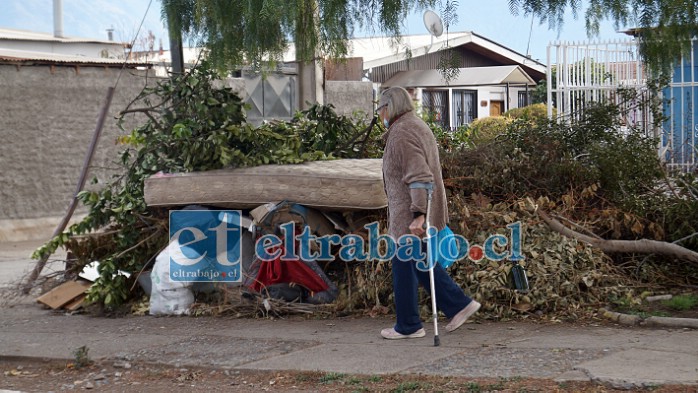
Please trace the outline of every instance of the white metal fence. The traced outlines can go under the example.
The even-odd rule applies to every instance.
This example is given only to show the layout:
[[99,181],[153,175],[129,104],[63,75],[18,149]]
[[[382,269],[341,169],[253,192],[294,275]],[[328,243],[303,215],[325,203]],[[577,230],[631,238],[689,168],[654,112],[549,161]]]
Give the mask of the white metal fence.
[[[634,39],[600,42],[553,42],[548,46],[547,57],[548,72],[547,77],[547,98],[548,116],[553,117],[553,108],[557,109],[557,118],[561,121],[577,121],[586,107],[595,102],[609,102],[621,105],[622,118],[621,122],[625,128],[639,130],[646,135],[658,137],[660,141],[658,148],[660,156],[670,168],[691,171],[696,169],[696,154],[695,143],[698,132],[696,122],[694,98],[698,90],[695,78],[695,57],[692,49],[690,59],[682,59],[681,64],[675,67],[671,85],[662,92],[664,115],[669,119],[662,123],[661,127],[655,126],[649,105],[650,95],[645,66],[639,55],[638,44]],[[620,87],[634,91],[632,100],[618,93]]]

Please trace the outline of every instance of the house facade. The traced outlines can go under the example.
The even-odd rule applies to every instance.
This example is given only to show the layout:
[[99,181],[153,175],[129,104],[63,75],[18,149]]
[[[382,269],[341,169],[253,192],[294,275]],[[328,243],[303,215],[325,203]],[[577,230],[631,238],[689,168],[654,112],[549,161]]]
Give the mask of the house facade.
[[[443,127],[452,129],[466,125],[478,118],[500,115],[510,109],[527,105],[530,101],[530,93],[538,82],[545,79],[546,68],[543,64],[473,32],[458,32],[436,38],[429,35],[407,35],[398,40],[388,37],[369,37],[350,39],[347,58],[340,61],[321,60],[315,69],[306,67],[304,72],[313,71],[304,77],[295,59],[295,48],[293,44],[289,46],[276,70],[263,76],[245,68],[231,74],[237,86],[245,86],[239,90],[249,107],[248,118],[253,124],[270,119],[290,119],[295,111],[304,107],[304,100],[334,105],[340,114],[350,114],[357,111],[369,113],[375,108],[373,104],[381,90],[391,86],[403,86],[412,93],[418,107],[434,116]],[[170,57],[169,50],[133,53],[133,58],[153,63],[158,75],[166,75]],[[445,55],[453,56],[453,66],[458,69],[458,76],[452,80],[445,80],[438,71]],[[201,48],[184,48],[184,62],[189,66],[195,64],[201,55]],[[314,91],[311,99],[301,97],[302,83],[313,85],[305,89]]]
[[[399,42],[387,37],[358,38],[350,41],[349,61],[342,65],[331,67],[333,72],[328,74],[326,65],[324,74],[328,80],[360,80],[373,83],[375,95],[387,87],[400,86],[409,90],[421,110],[428,113],[445,128],[452,129],[466,125],[478,118],[500,115],[510,109],[530,104],[530,94],[537,82],[545,79],[546,68],[543,64],[473,32],[458,32],[436,38],[428,34],[403,36]],[[446,56],[450,57],[450,66],[458,69],[454,78],[446,78],[438,71]],[[294,53],[291,48],[288,58]]]
[[399,72],[389,80],[383,83],[381,87],[401,86],[407,89],[421,106],[421,110],[444,128],[453,129],[466,126],[477,118],[502,115],[508,109],[525,106],[530,103],[530,91],[537,83],[517,64],[507,66],[494,66],[459,68],[456,75],[447,82],[439,70],[415,70]]

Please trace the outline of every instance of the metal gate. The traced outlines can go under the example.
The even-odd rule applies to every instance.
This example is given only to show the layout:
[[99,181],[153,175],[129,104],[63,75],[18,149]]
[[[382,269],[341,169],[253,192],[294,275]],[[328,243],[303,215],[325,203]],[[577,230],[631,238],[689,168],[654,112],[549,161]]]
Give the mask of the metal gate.
[[247,72],[243,72],[247,97],[245,103],[249,105],[247,112],[247,118],[248,122],[255,125],[259,125],[265,120],[279,119],[280,120],[291,120],[296,110],[295,106],[297,90],[296,85],[297,78],[295,73],[278,72],[270,73],[263,76],[257,73]]
[[[670,86],[662,91],[664,115],[668,118],[659,128],[655,126],[649,105],[650,93],[646,83],[647,78],[645,66],[639,55],[638,42],[634,39],[600,42],[554,42],[547,47],[547,102],[548,116],[552,118],[554,107],[559,121],[574,121],[579,119],[585,108],[592,102],[611,102],[621,106],[622,122],[626,129],[631,128],[641,130],[645,135],[658,137],[660,141],[658,149],[661,158],[669,168],[689,171],[696,170],[696,152],[695,143],[697,135],[695,96],[698,92],[695,76],[695,56],[692,48],[690,59],[682,59],[680,64],[676,66]],[[617,93],[619,88],[635,90],[634,100],[622,101],[623,97]]]

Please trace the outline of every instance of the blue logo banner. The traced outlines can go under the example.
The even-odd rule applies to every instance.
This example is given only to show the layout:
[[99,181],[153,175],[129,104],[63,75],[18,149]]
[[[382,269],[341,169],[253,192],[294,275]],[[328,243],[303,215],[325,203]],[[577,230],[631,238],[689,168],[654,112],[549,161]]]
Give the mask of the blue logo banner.
[[240,241],[242,232],[241,223],[241,212],[236,210],[179,210],[170,212],[169,246],[170,272],[170,280],[181,282],[240,282],[242,278]]

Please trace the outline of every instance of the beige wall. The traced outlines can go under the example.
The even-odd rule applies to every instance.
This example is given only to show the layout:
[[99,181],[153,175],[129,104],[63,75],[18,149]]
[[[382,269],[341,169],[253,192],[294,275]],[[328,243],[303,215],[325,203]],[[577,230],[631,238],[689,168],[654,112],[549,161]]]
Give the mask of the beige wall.
[[[4,223],[0,231],[11,231],[8,220],[26,220],[17,222],[43,222],[50,217],[62,217],[73,195],[83,162],[102,106],[109,86],[113,86],[119,73],[118,68],[53,66],[43,65],[18,67],[0,64],[0,222]],[[142,89],[146,82],[145,71],[127,70],[123,72],[113,99],[88,181],[94,175],[107,180],[122,147],[115,146],[115,140],[119,133],[115,117]],[[130,116],[129,126],[133,126],[142,120]]]
[[[48,237],[63,216],[73,195],[80,172],[108,87],[113,85],[120,71],[116,68],[51,66],[46,65],[18,67],[0,64],[0,241],[27,240]],[[117,166],[115,162],[122,147],[114,144],[119,132],[115,118],[142,89],[146,82],[145,71],[126,70],[122,75],[116,90],[87,182],[95,175],[106,182]],[[339,82],[327,81],[325,101],[334,104],[340,114],[350,114],[357,109],[372,113],[372,85],[368,82]],[[130,116],[127,129],[141,123],[143,119]],[[80,207],[75,216],[84,215],[87,209]],[[233,82],[238,91],[243,87]],[[148,82],[152,84],[156,78],[150,77]]]
[[345,81],[325,81],[325,104],[333,104],[338,115],[351,115],[356,111],[364,112],[368,117],[372,116],[373,110],[373,86],[371,82]]

